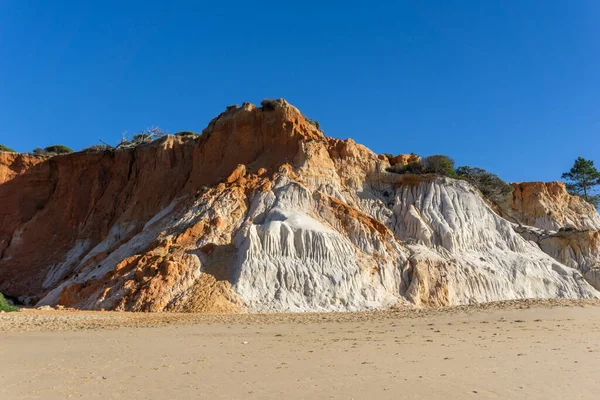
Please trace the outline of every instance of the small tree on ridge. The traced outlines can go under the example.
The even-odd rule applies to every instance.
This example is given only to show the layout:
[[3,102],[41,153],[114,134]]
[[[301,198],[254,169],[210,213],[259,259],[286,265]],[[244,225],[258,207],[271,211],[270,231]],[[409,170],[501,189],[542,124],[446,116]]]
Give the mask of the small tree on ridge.
[[562,174],[562,179],[566,181],[567,190],[570,194],[582,197],[585,200],[591,203],[597,207],[600,206],[600,195],[593,195],[594,188],[600,184],[600,172],[594,166],[594,162],[578,156],[573,166],[569,171]]

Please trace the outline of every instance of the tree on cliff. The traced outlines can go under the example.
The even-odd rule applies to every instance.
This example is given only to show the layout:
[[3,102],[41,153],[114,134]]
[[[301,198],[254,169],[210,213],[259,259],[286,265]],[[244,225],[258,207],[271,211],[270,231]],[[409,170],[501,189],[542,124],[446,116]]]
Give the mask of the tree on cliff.
[[485,197],[496,203],[504,203],[513,192],[513,187],[505,182],[496,175],[478,167],[461,166],[456,169],[454,177],[460,179],[467,181],[480,190]]
[[579,196],[598,207],[600,206],[600,195],[593,194],[594,188],[600,184],[600,173],[594,166],[594,162],[580,157],[578,157],[570,171],[562,174],[562,179],[566,181],[567,190],[570,194]]

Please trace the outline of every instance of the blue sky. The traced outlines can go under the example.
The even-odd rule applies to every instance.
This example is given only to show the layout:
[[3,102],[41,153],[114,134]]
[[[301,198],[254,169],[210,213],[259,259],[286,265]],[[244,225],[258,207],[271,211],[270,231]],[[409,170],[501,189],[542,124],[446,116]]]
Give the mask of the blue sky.
[[596,1],[493,1],[303,2],[238,1],[104,2],[0,0],[0,142],[22,152],[61,142],[77,150],[103,140],[116,143],[124,131],[132,133],[153,125],[171,132],[186,130],[200,131],[229,104],[284,97],[311,118],[318,120],[328,136],[351,138],[377,152],[451,155],[459,165],[481,166],[510,181],[557,180],[578,155],[600,162],[600,4]]

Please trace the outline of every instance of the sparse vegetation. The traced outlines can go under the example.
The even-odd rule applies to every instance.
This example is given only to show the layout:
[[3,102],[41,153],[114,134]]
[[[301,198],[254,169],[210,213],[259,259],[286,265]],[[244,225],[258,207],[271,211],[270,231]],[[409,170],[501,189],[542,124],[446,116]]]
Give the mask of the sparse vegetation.
[[152,127],[142,131],[134,135],[130,141],[124,134],[119,144],[114,148],[118,150],[123,149],[132,149],[137,147],[142,144],[149,143],[164,136],[166,134],[160,128],[156,127]]
[[[507,200],[508,196],[513,192],[512,186],[503,181],[496,175],[480,168],[474,168],[466,166],[462,166],[454,170],[454,162],[450,157],[443,155],[433,155],[425,158],[421,161],[412,162],[408,164],[396,164],[386,169],[389,172],[400,174],[411,174],[415,175],[426,174],[434,174],[451,177],[467,181],[480,190],[483,195],[490,200],[496,203],[501,203]],[[385,152],[384,156],[391,160],[393,155]],[[411,156],[416,156],[413,152]]]
[[382,155],[388,159],[388,161],[392,162],[391,161],[391,160],[394,156],[393,154],[389,153],[383,153]]
[[272,99],[264,99],[261,103],[261,109],[264,111],[274,111],[279,104],[280,103],[276,100]]
[[149,134],[145,133],[141,133],[133,136],[133,142],[136,142],[141,144],[143,143],[147,143],[152,141],[152,137]]
[[454,177],[460,179],[467,181],[480,190],[483,195],[490,200],[496,203],[504,203],[513,192],[513,187],[505,182],[496,175],[485,170],[477,167],[462,166],[456,169]]
[[453,176],[454,172],[454,161],[450,158],[444,155],[433,155],[423,159],[421,162],[412,162],[408,164],[397,164],[390,167],[386,171],[399,174],[436,174],[444,176]]
[[[124,149],[132,149],[142,144],[149,143],[164,136],[165,134],[159,127],[152,127],[135,134],[130,140],[124,133],[121,140],[115,147],[101,140],[101,144],[93,145],[81,151],[88,152],[112,151]],[[196,135],[192,132],[185,131],[177,134],[181,136],[190,135]]]
[[306,119],[309,124],[313,125],[316,129],[321,130],[319,122],[315,120],[308,118]]
[[408,164],[396,164],[386,169],[389,172],[400,174],[425,174],[424,165],[420,162],[413,162]]
[[2,293],[0,293],[0,311],[9,312],[14,312],[19,311],[19,308],[15,306],[10,304],[6,299]]
[[593,193],[596,186],[600,185],[600,172],[594,166],[594,162],[578,156],[573,166],[568,172],[562,174],[562,179],[567,181],[566,186],[568,192],[573,195],[579,196],[596,207],[600,207],[600,195]]
[[15,150],[6,146],[2,144],[0,144],[0,151],[5,152],[15,152]]
[[187,137],[193,137],[200,136],[199,134],[194,132],[188,131],[180,131],[182,132],[178,132],[174,135],[178,136]]
[[43,149],[41,148],[37,148],[33,150],[33,154],[45,156],[53,156],[57,155],[73,153],[73,150],[65,145],[58,144],[56,145],[49,146]]
[[115,148],[112,147],[112,146],[105,144],[97,144],[84,149],[83,152],[97,152],[110,151]]
[[45,151],[49,153],[60,154],[66,154],[71,153],[74,151],[72,149],[64,145],[58,144],[57,145],[49,146],[44,149]]

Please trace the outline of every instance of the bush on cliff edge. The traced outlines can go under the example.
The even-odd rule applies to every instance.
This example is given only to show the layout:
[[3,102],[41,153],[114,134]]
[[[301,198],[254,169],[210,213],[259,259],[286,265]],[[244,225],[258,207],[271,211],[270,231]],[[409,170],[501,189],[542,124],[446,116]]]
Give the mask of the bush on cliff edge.
[[414,162],[407,164],[397,164],[390,167],[386,171],[399,174],[436,174],[450,177],[454,175],[454,162],[450,157],[443,155],[433,155],[423,159],[422,161]]
[[56,155],[73,153],[73,150],[65,145],[58,144],[56,145],[49,146],[43,149],[39,148],[37,148],[33,150],[33,154],[40,155],[49,156]]
[[480,190],[483,195],[490,200],[496,203],[504,203],[513,192],[513,187],[505,182],[496,175],[481,168],[464,166],[462,166],[456,169],[455,178],[465,180]]
[[7,152],[15,152],[15,150],[6,146],[2,144],[0,144],[0,151]]

